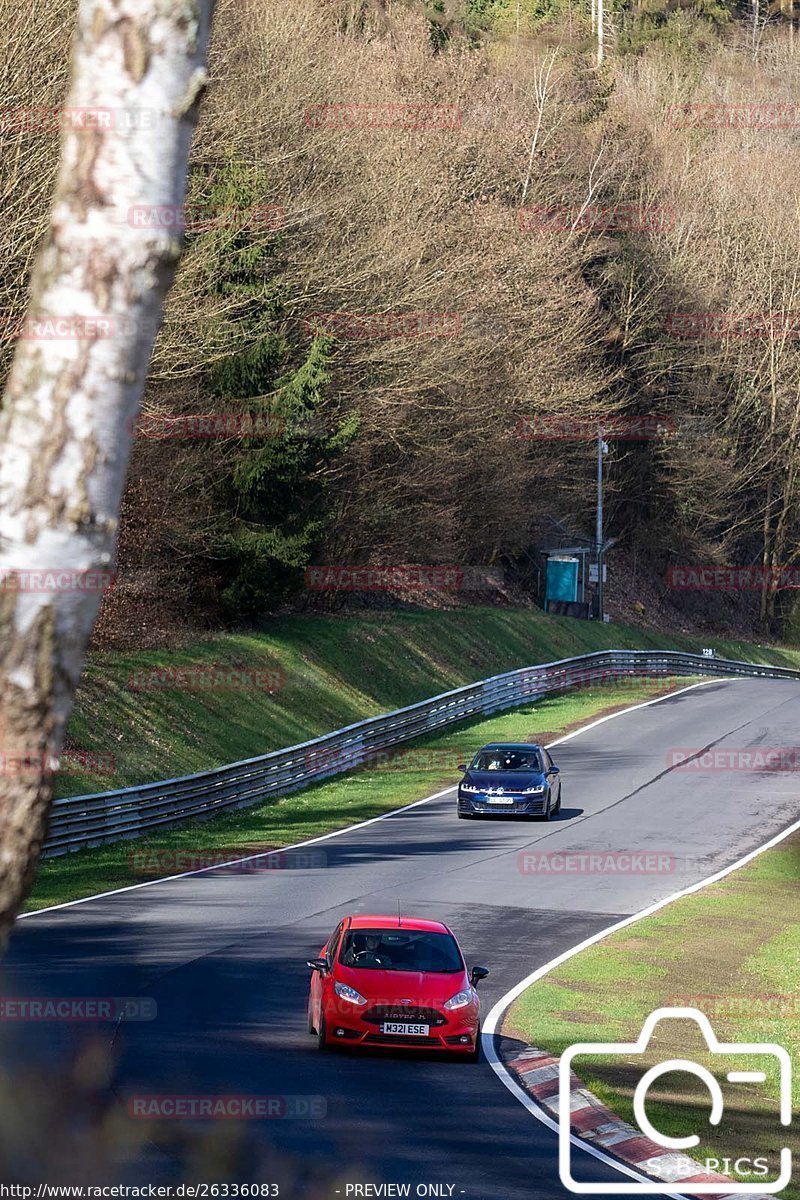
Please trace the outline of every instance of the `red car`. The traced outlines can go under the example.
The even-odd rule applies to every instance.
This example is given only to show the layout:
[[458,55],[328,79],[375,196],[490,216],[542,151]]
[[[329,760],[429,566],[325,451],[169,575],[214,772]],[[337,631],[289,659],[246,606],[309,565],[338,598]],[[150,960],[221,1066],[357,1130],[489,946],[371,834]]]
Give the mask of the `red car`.
[[323,947],[318,958],[307,962],[312,969],[308,1010],[308,1033],[316,1034],[320,1050],[336,1044],[444,1051],[477,1060],[480,1054],[480,1005],[475,985],[489,974],[487,968],[475,967],[468,973],[460,947],[450,929],[440,922],[399,916],[363,915],[344,918]]

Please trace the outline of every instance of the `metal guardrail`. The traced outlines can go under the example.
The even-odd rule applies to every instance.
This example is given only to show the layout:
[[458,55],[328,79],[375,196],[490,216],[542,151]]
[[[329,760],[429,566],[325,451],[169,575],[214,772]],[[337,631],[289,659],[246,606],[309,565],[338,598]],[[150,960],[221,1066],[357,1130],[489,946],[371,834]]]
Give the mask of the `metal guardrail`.
[[606,650],[504,673],[373,718],[369,718],[304,743],[194,775],[139,785],[104,793],[58,799],[53,806],[44,854],[48,856],[140,836],[147,832],[263,802],[372,761],[380,751],[465,720],[511,709],[566,689],[634,676],[648,677],[697,675],[770,677],[800,679],[800,671],[763,664],[753,664],[674,651]]

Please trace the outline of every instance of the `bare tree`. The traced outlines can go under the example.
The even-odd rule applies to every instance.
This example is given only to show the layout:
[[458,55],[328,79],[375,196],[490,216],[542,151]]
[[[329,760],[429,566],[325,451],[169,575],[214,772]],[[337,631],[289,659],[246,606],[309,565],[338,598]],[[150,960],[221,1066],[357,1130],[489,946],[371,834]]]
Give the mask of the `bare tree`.
[[538,63],[534,69],[532,90],[536,114],[536,123],[530,146],[525,180],[522,193],[521,203],[524,207],[530,185],[532,171],[539,142],[545,110],[548,98],[551,74],[558,55],[558,49],[548,51],[541,63]]
[[[64,110],[61,160],[49,229],[32,277],[27,323],[12,365],[0,417],[0,755],[0,945],[4,943],[35,872],[52,796],[53,773],[99,603],[101,586],[112,566],[133,421],[138,411],[162,307],[180,256],[180,240],[161,224],[141,229],[129,216],[138,205],[161,206],[173,213],[184,201],[189,153],[197,106],[207,82],[205,65],[214,0],[81,0],[70,93]],[[69,336],[40,340],[35,336],[58,318]]]

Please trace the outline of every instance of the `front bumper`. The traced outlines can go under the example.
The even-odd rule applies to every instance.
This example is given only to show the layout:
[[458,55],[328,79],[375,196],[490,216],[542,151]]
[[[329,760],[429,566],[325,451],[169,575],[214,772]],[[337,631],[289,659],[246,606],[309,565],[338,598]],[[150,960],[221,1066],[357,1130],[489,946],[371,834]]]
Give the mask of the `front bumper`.
[[369,1007],[361,1013],[345,1011],[345,1005],[338,1005],[326,1010],[326,1022],[329,1043],[350,1046],[382,1047],[403,1050],[429,1050],[460,1054],[472,1054],[479,1036],[479,1013],[471,1006],[464,1012],[456,1011],[452,1013],[441,1010],[430,1010],[428,1017],[412,1018],[403,1012],[402,1019],[411,1023],[424,1023],[429,1025],[429,1036],[411,1036],[403,1034],[385,1034],[381,1032],[381,1024],[390,1022],[386,1014],[375,1015]]
[[540,795],[526,796],[509,796],[506,803],[490,803],[488,795],[480,793],[464,795],[458,793],[457,812],[469,815],[475,814],[488,815],[544,815],[546,808],[548,797],[546,792]]

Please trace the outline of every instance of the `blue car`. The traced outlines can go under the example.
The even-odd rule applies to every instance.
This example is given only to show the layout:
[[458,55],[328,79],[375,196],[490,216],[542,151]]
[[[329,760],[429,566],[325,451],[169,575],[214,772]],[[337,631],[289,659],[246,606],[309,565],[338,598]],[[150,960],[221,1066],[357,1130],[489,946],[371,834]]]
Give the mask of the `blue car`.
[[477,754],[469,766],[459,765],[464,774],[458,786],[457,814],[463,819],[482,815],[536,816],[548,820],[561,810],[561,784],[558,767],[554,764],[546,748],[531,744],[498,744],[485,745]]

